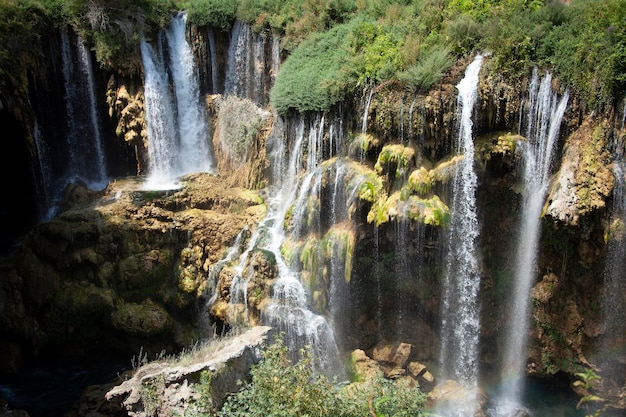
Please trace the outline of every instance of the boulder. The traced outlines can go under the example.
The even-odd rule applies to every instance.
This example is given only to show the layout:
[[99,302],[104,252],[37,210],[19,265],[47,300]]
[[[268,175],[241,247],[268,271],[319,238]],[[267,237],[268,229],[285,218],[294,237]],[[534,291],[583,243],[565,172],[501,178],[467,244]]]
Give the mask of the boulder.
[[[267,343],[271,335],[271,327],[259,326],[251,329],[240,335],[221,340],[203,347],[174,361],[159,361],[146,364],[135,371],[132,377],[111,389],[104,395],[107,401],[118,404],[124,408],[131,417],[184,415],[185,411],[202,400],[202,392],[209,393],[212,406],[219,407],[228,393],[236,392],[240,386],[237,382],[247,379],[251,367],[261,359],[261,350]],[[203,392],[197,382],[203,379],[211,386]],[[208,377],[202,378],[203,373],[208,373]]]
[[[474,388],[469,388],[464,386],[458,382],[453,380],[447,380],[436,386],[428,395],[428,400],[431,405],[438,410],[447,410],[455,414],[464,415],[469,415],[473,410],[473,417],[486,417],[486,409],[487,397],[484,391],[478,387]],[[443,415],[450,414],[444,411]]]
[[355,381],[362,382],[375,379],[381,376],[383,372],[376,361],[368,357],[364,351],[358,348],[351,353],[351,361],[352,367],[355,377],[354,376]]
[[372,359],[376,360],[376,361],[388,364],[393,364],[393,367],[404,368],[411,354],[412,345],[407,343],[399,342],[380,341],[372,350]]

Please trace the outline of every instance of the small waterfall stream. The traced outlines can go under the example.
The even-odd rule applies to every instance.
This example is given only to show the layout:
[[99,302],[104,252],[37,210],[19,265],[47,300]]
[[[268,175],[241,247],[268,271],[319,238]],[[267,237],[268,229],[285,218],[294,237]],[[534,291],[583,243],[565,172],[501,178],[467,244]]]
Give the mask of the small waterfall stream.
[[472,128],[473,124],[472,119],[473,109],[478,97],[478,76],[482,63],[482,55],[477,55],[473,62],[467,67],[464,78],[457,84],[458,94],[457,103],[459,118],[458,149],[464,157],[457,167],[453,188],[450,226],[448,240],[447,266],[444,281],[444,291],[441,314],[442,319],[441,332],[440,374],[446,379],[455,379],[469,390],[468,397],[448,408],[438,412],[442,415],[473,416],[476,408],[475,388],[478,384],[478,365],[477,360],[480,325],[477,297],[480,283],[480,271],[476,251],[476,240],[479,234],[479,226],[476,211],[476,199],[475,194],[477,179],[474,169],[474,148]]
[[108,181],[104,151],[101,136],[102,127],[98,113],[92,64],[90,55],[81,38],[77,35],[75,45],[72,45],[71,38],[67,30],[61,30],[61,49],[67,119],[66,138],[68,151],[65,177],[67,181],[81,181],[88,187],[92,189],[101,189],[105,187]]
[[361,127],[361,132],[364,136],[367,132],[369,109],[374,90],[374,88],[370,88],[370,89],[367,96],[365,101]]
[[600,376],[608,375],[624,379],[623,369],[626,362],[626,323],[624,319],[626,312],[624,304],[624,296],[626,292],[626,271],[625,267],[626,253],[626,163],[623,139],[624,123],[626,119],[626,105],[625,103],[619,133],[614,140],[615,154],[613,165],[613,173],[615,180],[613,191],[613,210],[611,220],[611,228],[604,270],[604,280],[601,304],[601,309],[604,325],[604,329],[597,343],[595,356],[600,369]]
[[560,99],[552,89],[552,79],[550,73],[546,73],[540,81],[536,67],[529,86],[528,109],[526,131],[526,141],[521,141],[518,145],[521,149],[523,161],[523,199],[517,245],[513,292],[510,302],[509,320],[502,369],[502,390],[497,401],[498,414],[506,416],[523,407],[521,402],[525,372],[527,338],[530,310],[530,291],[536,276],[536,260],[540,234],[540,220],[541,212],[549,187],[552,164],[562,119],[568,103],[569,95],[567,90]]
[[[186,38],[186,13],[179,13],[173,20],[165,32],[165,38],[160,34],[156,50],[145,39],[141,40],[141,51],[144,68],[144,81],[146,120],[148,126],[150,170],[146,188],[177,188],[176,179],[182,175],[195,172],[214,172],[215,165],[208,135],[208,128],[205,111],[200,99],[197,70],[191,49]],[[173,85],[174,95],[170,90],[170,84]],[[170,59],[165,59],[168,51]]]

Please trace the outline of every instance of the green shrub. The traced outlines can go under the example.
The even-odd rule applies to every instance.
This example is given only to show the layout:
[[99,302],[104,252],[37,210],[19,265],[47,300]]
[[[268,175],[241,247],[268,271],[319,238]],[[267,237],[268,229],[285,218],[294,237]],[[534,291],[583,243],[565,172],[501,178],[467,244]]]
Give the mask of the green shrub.
[[553,17],[563,22],[543,38],[539,48],[540,58],[546,65],[555,68],[560,79],[576,88],[591,105],[599,105],[621,97],[626,93],[626,2],[619,0],[608,0],[603,2],[600,8],[595,1],[581,0],[559,10]]
[[187,9],[189,21],[199,26],[210,26],[224,30],[229,30],[235,19],[238,6],[238,2],[234,0],[229,1],[219,0],[190,0]]
[[392,33],[386,31],[384,27],[372,21],[362,21],[350,32],[350,54],[348,57],[349,64],[347,68],[351,73],[352,78],[356,80],[356,84],[362,86],[366,86],[372,83],[379,83],[385,80],[393,77],[402,66],[402,62],[400,50],[400,43]]
[[361,417],[376,412],[378,416],[395,417],[421,417],[426,397],[418,388],[412,388],[407,385],[380,378],[368,382],[345,385],[334,383],[313,369],[311,356],[308,350],[301,352],[301,358],[294,364],[289,358],[288,349],[279,337],[264,353],[262,361],[251,369],[251,381],[244,384],[239,392],[229,397],[217,415],[221,417],[294,417],[307,416],[330,417]]
[[347,75],[343,67],[345,61],[347,49],[347,39],[353,25],[348,24],[338,26],[326,32],[312,35],[296,48],[283,64],[280,70],[271,94],[271,101],[275,109],[280,113],[286,113],[290,108],[302,112],[311,110],[316,111],[328,110],[331,106],[342,98],[347,89],[351,89]]
[[238,393],[229,397],[217,415],[221,417],[269,417],[330,416],[337,409],[338,401],[337,391],[327,379],[313,371],[311,356],[304,351],[302,358],[295,365],[290,361],[287,348],[280,339],[264,352],[262,361],[251,369],[251,382],[244,385]]
[[421,53],[421,57],[416,64],[405,71],[399,74],[399,78],[409,89],[417,91],[426,91],[441,79],[445,71],[451,67],[454,62],[449,50],[446,46],[440,45],[435,45],[432,47],[428,48]]

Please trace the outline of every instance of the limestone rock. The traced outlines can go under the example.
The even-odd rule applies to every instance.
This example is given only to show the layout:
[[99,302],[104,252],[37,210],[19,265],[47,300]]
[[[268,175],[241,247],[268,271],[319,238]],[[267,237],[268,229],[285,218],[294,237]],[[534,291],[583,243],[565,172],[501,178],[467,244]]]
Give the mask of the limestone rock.
[[[457,382],[452,380],[447,380],[436,386],[428,395],[428,401],[437,407],[449,408],[453,410],[467,410],[476,409],[472,417],[486,417],[486,410],[487,396],[483,390],[479,388],[469,389]],[[461,413],[464,415],[468,413]]]
[[373,348],[372,354],[372,358],[377,361],[390,364],[398,368],[404,368],[411,353],[412,346],[410,344],[401,342],[395,342],[391,343],[386,341],[382,341]]
[[181,178],[181,188],[176,190],[144,191],[141,178],[116,179],[100,193],[83,193],[79,185],[71,187],[71,204],[54,218],[38,225],[27,234],[10,262],[5,262],[0,270],[0,324],[8,342],[15,346],[32,347],[32,354],[44,349],[65,354],[99,354],[93,348],[131,355],[142,347],[151,354],[179,349],[198,338],[197,301],[216,286],[208,288],[207,275],[243,229],[253,231],[265,214],[263,199],[256,192],[233,187],[219,177],[198,173]]
[[240,335],[222,340],[215,346],[210,345],[191,353],[191,357],[183,357],[178,361],[171,362],[163,361],[146,364],[138,369],[131,378],[109,390],[105,397],[107,401],[122,405],[131,417],[164,416],[181,415],[201,397],[196,384],[202,372],[209,372],[211,400],[215,406],[219,406],[228,393],[236,392],[239,388],[237,381],[246,379],[251,366],[257,363],[261,357],[261,351],[271,337],[271,328],[264,326],[255,327]]
[[610,129],[606,121],[599,121],[590,115],[583,123],[567,140],[561,166],[551,187],[544,209],[544,213],[555,221],[574,226],[578,225],[581,217],[605,207],[606,200],[612,193],[614,179],[610,165],[610,154],[608,150],[608,139],[610,135]]
[[375,379],[383,374],[376,361],[368,357],[364,351],[358,348],[351,353],[351,362],[355,376],[355,380],[358,382],[362,382]]

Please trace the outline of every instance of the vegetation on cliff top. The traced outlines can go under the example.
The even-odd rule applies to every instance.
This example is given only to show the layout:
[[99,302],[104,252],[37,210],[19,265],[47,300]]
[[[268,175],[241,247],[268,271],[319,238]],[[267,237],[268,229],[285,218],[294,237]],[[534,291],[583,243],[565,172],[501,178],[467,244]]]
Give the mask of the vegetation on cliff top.
[[110,70],[131,73],[141,70],[137,45],[142,34],[149,37],[169,22],[171,13],[177,10],[188,10],[190,21],[200,26],[208,25],[227,30],[236,18],[250,23],[254,30],[272,30],[281,36],[282,48],[290,55],[277,80],[273,101],[278,110],[325,110],[338,101],[367,85],[394,82],[410,90],[425,90],[432,86],[455,60],[479,51],[492,52],[495,69],[511,77],[523,76],[535,65],[552,69],[557,77],[579,92],[584,100],[596,109],[622,98],[626,92],[626,3],[622,0],[605,0],[600,8],[594,0],[485,0],[481,1],[453,0],[147,0],[0,0],[0,74],[16,79],[18,74],[34,67],[43,50],[41,43],[47,28],[69,24],[80,34],[95,52],[100,65]]
[[[526,75],[533,66],[551,68],[562,81],[574,88],[590,106],[597,108],[621,99],[626,90],[626,1],[608,0],[599,8],[596,2],[588,0],[573,0],[567,6],[560,1],[520,0],[492,0],[477,2],[459,0],[437,1],[389,1],[379,2],[361,0],[327,1],[325,9],[330,13],[340,2],[349,13],[344,13],[341,25],[348,34],[335,42],[342,52],[322,56],[306,38],[299,43],[294,40],[294,31],[288,32],[289,26],[275,28],[284,30],[290,45],[297,44],[278,77],[272,99],[279,112],[294,108],[300,110],[328,110],[326,103],[318,100],[303,100],[299,90],[310,87],[302,83],[308,75],[304,69],[311,62],[322,60],[335,71],[317,75],[316,89],[322,90],[319,96],[332,96],[337,89],[337,80],[341,81],[342,97],[347,97],[359,86],[395,81],[409,90],[426,90],[438,81],[455,60],[479,51],[491,51],[495,70],[513,78]],[[316,35],[325,39],[337,37],[335,28]],[[310,20],[303,6],[301,16],[302,21]],[[269,25],[276,19],[268,19]]]

